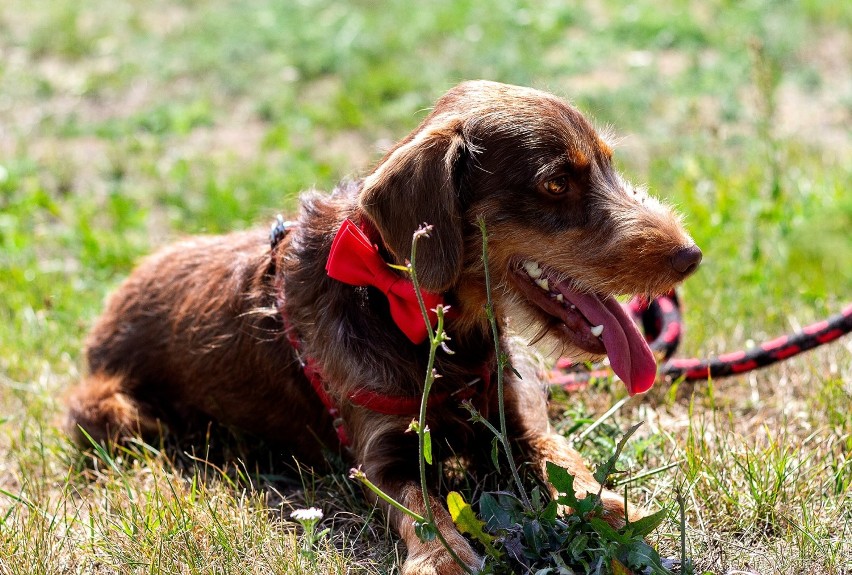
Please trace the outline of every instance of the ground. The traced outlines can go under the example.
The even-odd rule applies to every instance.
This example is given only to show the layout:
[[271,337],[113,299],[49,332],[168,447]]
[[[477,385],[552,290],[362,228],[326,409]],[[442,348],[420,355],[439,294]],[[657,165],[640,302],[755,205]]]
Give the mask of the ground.
[[[433,5],[305,0],[283,3],[248,0],[118,2],[5,0],[0,12],[0,573],[387,572],[403,552],[342,470],[324,477],[287,470],[284,463],[233,463],[244,447],[232,438],[215,458],[199,446],[138,446],[133,452],[82,456],[57,429],[64,391],[81,376],[83,337],[108,294],[144,253],[184,234],[242,229],[293,209],[300,189],[329,188],[342,176],[363,174],[388,145],[414,127],[437,96],[461,79],[484,78],[539,87],[562,95],[620,138],[616,160],[626,175],[677,206],[706,257],[701,270],[684,284],[687,338],[680,355],[705,356],[743,348],[827,316],[852,300],[852,133],[852,7],[843,1],[655,2],[438,2]],[[629,424],[645,421],[619,463],[631,473],[630,497],[650,509],[672,506],[678,489],[686,496],[686,544],[699,569],[715,573],[851,573],[852,560],[852,340],[847,339],[759,373],[727,380],[657,387],[649,396],[634,398],[580,443],[587,455],[600,461]],[[623,395],[617,384],[602,383],[582,393],[555,396],[552,413],[559,428],[574,437]],[[288,513],[311,504],[323,508],[330,538],[315,561],[298,555],[298,531]],[[680,543],[680,524],[675,514],[651,537],[664,554],[676,554]]]

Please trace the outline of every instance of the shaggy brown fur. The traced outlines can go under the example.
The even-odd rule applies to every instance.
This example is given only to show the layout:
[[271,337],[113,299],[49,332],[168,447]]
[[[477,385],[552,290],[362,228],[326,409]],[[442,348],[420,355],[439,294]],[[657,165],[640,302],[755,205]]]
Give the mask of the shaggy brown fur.
[[[412,232],[424,221],[434,225],[432,237],[418,244],[417,272],[425,289],[442,293],[458,314],[447,324],[454,355],[438,354],[436,393],[475,383],[484,366],[497,367],[483,308],[486,299],[477,216],[486,218],[495,303],[504,335],[530,324],[547,331],[559,351],[584,358],[601,357],[595,346],[578,349],[558,322],[527,301],[515,275],[521,260],[536,259],[587,291],[604,294],[663,293],[691,272],[701,254],[668,208],[623,181],[612,167],[610,149],[577,110],[551,95],[530,89],[485,82],[469,82],[448,91],[421,125],[389,152],[363,181],[341,185],[332,195],[304,194],[297,226],[271,251],[263,230],[193,239],[170,246],[145,260],[110,299],[87,342],[90,375],[70,394],[67,430],[85,445],[80,427],[99,440],[153,432],[199,418],[218,421],[292,447],[303,461],[318,462],[322,447],[338,448],[331,420],[304,375],[295,352],[287,343],[278,305],[302,341],[303,352],[321,367],[329,394],[335,398],[352,441],[350,456],[379,487],[416,510],[423,505],[417,485],[416,436],[404,433],[412,417],[382,415],[346,401],[353,391],[366,388],[383,394],[419,396],[427,360],[427,344],[412,345],[392,323],[385,298],[372,288],[356,288],[328,278],[324,268],[335,233],[345,218],[368,222],[378,233],[377,242],[386,260],[401,265],[410,252]],[[548,459],[566,467],[577,476],[578,492],[600,489],[576,451],[548,426],[544,379],[512,337],[502,337],[524,379],[507,372],[506,406],[510,433],[522,456],[542,469]],[[483,427],[471,424],[465,411],[451,399],[428,414],[437,458],[463,453],[473,460],[489,451],[490,435]],[[418,541],[408,520],[394,510],[385,510],[409,548],[403,574],[460,573],[440,545]],[[479,560],[436,497],[431,503],[443,533],[465,561],[475,568]],[[621,523],[626,511],[619,495],[604,491],[608,521]],[[494,394],[482,394],[473,401],[483,413],[497,414]]]

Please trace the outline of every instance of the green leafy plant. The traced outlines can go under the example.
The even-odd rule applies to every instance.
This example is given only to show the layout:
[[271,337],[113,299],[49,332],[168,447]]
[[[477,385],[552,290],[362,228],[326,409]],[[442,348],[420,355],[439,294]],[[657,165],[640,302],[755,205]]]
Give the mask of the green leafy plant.
[[[618,529],[613,528],[602,518],[603,510],[600,494],[590,493],[579,499],[573,490],[574,477],[565,469],[547,462],[548,479],[559,495],[554,499],[546,500],[538,487],[533,490],[531,503],[528,507],[514,494],[504,492],[484,493],[479,500],[479,518],[471,512],[453,517],[462,532],[470,533],[469,524],[482,524],[481,534],[475,534],[474,538],[486,547],[488,559],[482,573],[501,574],[526,573],[564,575],[579,573],[625,575],[633,573],[670,574],[667,564],[644,539],[666,518],[668,511],[664,509]],[[563,505],[572,508],[571,514],[561,511]],[[448,503],[458,495],[451,493]],[[606,469],[606,463],[598,471]],[[455,507],[450,503],[451,513]]]

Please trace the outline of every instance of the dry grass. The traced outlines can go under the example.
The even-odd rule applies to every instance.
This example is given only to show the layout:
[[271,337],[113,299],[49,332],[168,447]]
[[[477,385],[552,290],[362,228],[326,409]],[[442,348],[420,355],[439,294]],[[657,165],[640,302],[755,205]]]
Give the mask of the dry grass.
[[[413,127],[434,98],[459,79],[482,77],[552,89],[627,137],[616,154],[627,174],[678,205],[706,256],[701,271],[683,287],[688,338],[682,354],[703,356],[743,348],[819,319],[852,299],[850,80],[850,8],[843,2],[599,2],[590,5],[502,0],[487,4],[451,2],[415,7],[405,2],[340,4],[323,0],[287,3],[217,1],[206,3],[8,0],[0,5],[0,573],[393,573],[402,550],[347,476],[345,465],[325,477],[295,470],[290,460],[230,437],[179,445],[136,446],[128,452],[80,454],[57,429],[62,393],[79,378],[81,342],[106,293],[152,248],[184,234],[240,229],[294,207],[297,191],[361,171],[384,145]],[[700,571],[730,573],[850,575],[852,569],[852,342],[848,339],[756,374],[694,386],[658,387],[648,397],[633,399],[581,443],[593,461],[609,454],[622,430],[640,419],[646,421],[619,463],[630,472],[630,497],[652,508],[673,507],[678,490],[685,496],[687,546]],[[623,396],[618,385],[603,384],[553,401],[554,422],[573,437]],[[313,563],[300,554],[299,527],[288,517],[293,508],[320,505],[331,534]],[[654,536],[664,555],[677,555],[681,530],[675,514]]]

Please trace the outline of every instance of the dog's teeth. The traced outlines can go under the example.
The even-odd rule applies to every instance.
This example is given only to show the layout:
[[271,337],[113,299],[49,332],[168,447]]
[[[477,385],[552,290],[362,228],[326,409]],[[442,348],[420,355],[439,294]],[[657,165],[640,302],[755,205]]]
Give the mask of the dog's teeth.
[[572,303],[570,307],[572,310],[576,310],[576,306],[573,304]]
[[556,300],[561,303],[564,301],[564,297],[563,294],[560,293],[556,295]]
[[542,271],[539,266],[537,262],[528,260],[523,263],[523,267],[529,276],[534,279],[538,279],[542,275]]
[[597,337],[601,336],[602,333],[604,329],[604,325],[598,325],[591,328],[591,332],[593,336]]
[[546,291],[549,291],[549,286],[548,279],[546,278],[542,278],[540,279],[536,279],[535,282],[539,287]]

